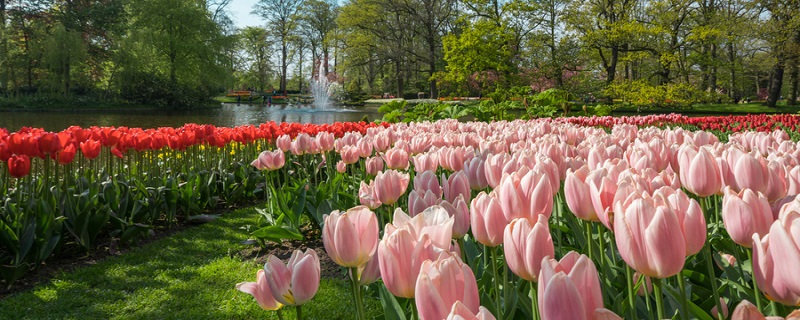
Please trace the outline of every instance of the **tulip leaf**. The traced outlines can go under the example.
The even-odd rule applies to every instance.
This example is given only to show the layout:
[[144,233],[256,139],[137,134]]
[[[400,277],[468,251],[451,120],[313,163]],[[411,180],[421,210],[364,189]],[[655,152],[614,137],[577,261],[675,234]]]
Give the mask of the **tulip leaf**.
[[385,320],[406,320],[406,317],[402,307],[400,305],[397,300],[388,290],[385,286],[380,286],[379,294],[381,299],[381,303],[385,312]]
[[276,225],[272,226],[268,226],[254,231],[251,235],[256,238],[274,242],[279,243],[285,240],[303,240],[303,236],[296,230],[290,230],[286,228],[279,226]]

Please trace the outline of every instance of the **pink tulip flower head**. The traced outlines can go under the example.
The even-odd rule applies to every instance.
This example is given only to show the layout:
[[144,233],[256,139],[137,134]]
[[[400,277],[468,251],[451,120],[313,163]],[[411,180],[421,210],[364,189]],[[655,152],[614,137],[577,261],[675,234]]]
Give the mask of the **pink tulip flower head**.
[[742,189],[749,188],[756,192],[766,193],[770,175],[766,160],[761,155],[754,152],[742,154],[733,168],[733,172],[738,186]]
[[485,170],[485,161],[480,157],[475,157],[465,162],[464,166],[464,170],[468,178],[470,187],[473,190],[480,190],[485,189],[488,185],[488,181],[486,177]]
[[268,261],[264,266],[265,274],[270,290],[275,300],[285,305],[301,305],[313,298],[319,288],[320,278],[320,264],[319,259],[316,253],[313,249],[307,249],[304,254],[301,250],[295,250],[285,266],[280,259],[272,255],[269,256]]
[[346,163],[340,160],[340,161],[337,162],[336,167],[336,171],[339,173],[345,173],[346,171]]
[[265,310],[278,310],[283,306],[273,297],[265,275],[265,271],[262,269],[257,271],[257,278],[256,282],[244,282],[236,284],[236,289],[242,292],[252,295],[256,300],[260,307]]
[[[782,210],[778,220],[773,223],[768,234],[762,237],[758,234],[753,234],[753,272],[758,286],[766,295],[769,299],[790,306],[800,306],[800,275],[797,271],[797,267],[800,263],[800,212],[793,210]],[[786,205],[783,209],[792,209],[791,205]]]
[[440,196],[436,196],[432,191],[428,190],[414,190],[409,193],[409,202],[408,207],[410,216],[413,217],[422,212],[426,209],[432,206],[440,204],[442,200]]
[[656,205],[651,197],[639,197],[631,200],[627,208],[614,214],[614,231],[619,252],[625,262],[635,270],[646,276],[662,279],[675,275],[682,269],[685,261],[687,244],[682,230],[675,227],[680,225],[679,218],[671,207],[663,205]]
[[439,160],[438,153],[431,152],[429,153],[421,153],[416,155],[412,157],[412,161],[414,165],[415,172],[420,173],[427,171],[436,171],[439,166]]
[[775,161],[769,161],[767,165],[769,174],[767,187],[764,194],[771,204],[778,200],[783,198],[787,195],[789,186],[788,173],[785,166]]
[[658,205],[665,205],[671,207],[678,218],[680,227],[685,240],[687,257],[696,254],[704,247],[707,238],[706,221],[702,209],[697,201],[688,197],[682,190],[676,190],[670,187],[666,186],[655,191],[653,197]]
[[481,192],[471,202],[470,209],[471,213],[470,217],[472,233],[477,241],[486,246],[495,247],[502,243],[504,239],[504,229],[508,223],[498,199],[493,192],[491,195]]
[[594,319],[595,310],[603,307],[603,300],[600,288],[599,277],[595,266],[587,256],[571,251],[559,261],[548,257],[542,258],[538,286],[538,302],[542,319],[587,320]]
[[382,156],[386,164],[389,169],[404,169],[408,168],[409,162],[409,155],[405,150],[397,148],[393,148],[386,151],[386,153]]
[[537,222],[533,224],[527,219],[518,218],[512,221],[506,227],[504,233],[504,251],[507,263],[511,271],[523,279],[533,282],[538,281],[539,273],[541,266],[541,262],[544,257],[550,257],[554,256],[554,247],[548,224],[547,218],[543,215],[539,215]]
[[446,320],[497,320],[484,306],[480,306],[477,314],[473,313],[469,308],[460,301],[456,301],[453,305],[449,315],[447,316]]
[[290,150],[293,155],[301,155],[307,153],[312,149],[313,139],[309,135],[305,133],[300,133],[290,145]]
[[586,182],[589,187],[592,205],[599,221],[610,230],[614,230],[612,225],[614,222],[613,213],[613,202],[617,193],[618,184],[607,176],[607,170],[603,168],[590,172],[586,179]]
[[755,233],[762,237],[768,233],[774,220],[771,208],[766,197],[760,192],[757,193],[747,187],[739,193],[734,192],[729,186],[725,192],[722,203],[722,216],[725,227],[732,240],[738,244],[748,248],[752,246],[752,238]]
[[359,283],[362,285],[368,285],[378,280],[380,276],[379,256],[376,249],[376,253],[368,263],[359,269]]
[[714,156],[705,148],[701,148],[695,152],[692,146],[684,145],[686,146],[680,150],[679,159],[681,183],[687,190],[701,197],[706,197],[717,193],[721,188],[722,181],[720,175],[720,170]]
[[747,300],[742,300],[737,306],[734,310],[732,315],[730,319],[741,320],[800,320],[800,310],[796,310],[790,314],[785,318],[778,316],[774,316],[766,317],[759,311],[757,307]]
[[[729,314],[729,312],[727,304],[721,297],[720,300],[720,305],[722,310],[721,315],[722,315],[722,319],[727,319]],[[716,305],[711,309],[711,315],[718,320],[719,312]]]
[[589,172],[588,166],[584,166],[576,171],[570,170],[572,169],[567,170],[566,177],[564,184],[564,191],[565,199],[570,210],[575,216],[581,219],[589,221],[600,221],[594,210],[594,206],[592,205],[591,196],[589,189],[589,185],[585,182]]
[[324,131],[320,131],[322,132],[317,133],[316,138],[318,144],[322,152],[329,152],[334,150],[334,145],[335,137],[333,133]]
[[356,147],[360,158],[366,158],[372,155],[373,149],[373,147],[371,141],[368,137],[365,137],[361,139],[356,143]]
[[343,162],[347,164],[351,164],[356,163],[360,159],[357,147],[348,145],[342,147],[340,153]]
[[357,206],[343,213],[339,211],[333,211],[330,215],[326,215],[322,235],[324,247],[329,256],[333,261],[341,266],[349,268],[361,267],[371,259],[377,248],[379,231],[377,217],[370,209],[364,206]]
[[432,191],[439,198],[441,198],[443,194],[443,190],[440,185],[439,181],[434,171],[425,171],[415,177],[413,182],[414,190],[421,191]]
[[452,235],[453,239],[459,239],[466,235],[469,230],[470,224],[470,210],[462,195],[457,196],[454,203],[451,203],[447,201],[442,201],[439,205],[447,211],[449,216],[454,217],[453,233]]
[[395,170],[388,170],[383,172],[379,172],[373,181],[376,195],[382,204],[391,205],[395,203],[406,191],[410,178],[407,173],[401,173]]
[[366,173],[373,176],[378,175],[376,174],[384,169],[384,161],[382,158],[378,157],[370,157],[365,160],[366,169]]
[[476,279],[470,267],[462,262],[456,255],[444,253],[436,260],[427,260],[422,264],[415,288],[415,300],[420,320],[438,320],[447,318],[455,302],[460,301],[470,312],[475,313],[479,312],[480,302]]
[[502,153],[498,154],[488,154],[484,166],[484,171],[489,187],[495,188],[499,185],[501,180],[503,176],[503,169],[510,160],[511,157],[506,153]]
[[285,164],[285,156],[283,152],[284,151],[276,150],[274,151],[264,151],[259,154],[258,158],[251,163],[251,164],[259,170],[264,170],[271,171],[276,170],[282,168]]
[[530,220],[536,220],[539,214],[543,214],[549,218],[552,213],[553,203],[553,196],[551,187],[549,177],[536,171],[523,169],[523,170],[505,176],[496,190],[503,212],[506,216],[506,220],[510,221],[516,218],[526,218]]
[[292,140],[291,136],[287,135],[282,135],[276,138],[276,145],[281,151],[286,152],[290,150],[292,142]]
[[441,177],[441,184],[443,188],[444,198],[449,202],[453,203],[460,194],[467,201],[471,201],[471,190],[468,178],[464,171],[459,171],[447,177],[444,173]]
[[373,145],[375,150],[379,152],[383,152],[389,148],[391,144],[391,140],[389,135],[387,131],[383,131],[374,135],[372,138]]

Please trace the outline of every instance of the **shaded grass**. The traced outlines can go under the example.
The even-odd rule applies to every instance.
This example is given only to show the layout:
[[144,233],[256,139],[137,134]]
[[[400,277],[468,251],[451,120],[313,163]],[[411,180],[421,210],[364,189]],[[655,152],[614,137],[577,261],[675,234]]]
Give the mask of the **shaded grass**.
[[[241,227],[257,223],[254,208],[245,208],[230,213],[210,223],[183,231],[91,266],[58,276],[50,282],[0,301],[0,319],[265,319],[277,319],[276,312],[261,310],[252,297],[235,289],[236,282],[255,281],[256,271],[261,267],[252,260],[244,261],[236,254],[244,247],[240,242],[247,239],[247,234]],[[304,319],[352,319],[353,315],[349,284],[344,280],[323,279],[319,291],[313,300],[303,306]],[[380,314],[380,303],[375,299],[368,299],[366,306],[371,317]],[[285,319],[294,319],[294,309],[284,308]]]
[[[785,113],[798,113],[800,110],[800,106],[788,106],[784,103],[780,104],[774,108],[765,106],[761,103],[755,103],[732,104],[695,104],[688,108],[652,108],[642,109],[641,112],[646,114],[651,113],[673,113],[694,114],[692,113],[725,115],[732,114],[755,114],[764,113],[768,114]],[[626,112],[634,113],[637,111],[636,107],[628,106],[620,106],[614,112]]]

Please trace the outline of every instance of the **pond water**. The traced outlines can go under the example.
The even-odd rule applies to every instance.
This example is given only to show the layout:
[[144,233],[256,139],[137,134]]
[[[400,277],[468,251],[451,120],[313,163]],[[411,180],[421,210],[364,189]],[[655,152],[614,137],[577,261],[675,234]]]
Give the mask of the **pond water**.
[[327,106],[323,109],[318,109],[311,105],[270,105],[248,104],[231,104],[225,103],[219,108],[185,111],[110,111],[92,112],[70,111],[48,112],[0,112],[0,128],[6,128],[10,131],[15,131],[24,126],[43,128],[50,131],[59,131],[74,125],[83,127],[98,126],[121,126],[146,128],[165,127],[178,127],[188,123],[209,124],[228,127],[250,124],[256,125],[262,123],[271,121],[322,124],[326,123],[359,121],[366,115],[369,121],[373,121],[381,116],[375,106],[356,107],[346,106]]

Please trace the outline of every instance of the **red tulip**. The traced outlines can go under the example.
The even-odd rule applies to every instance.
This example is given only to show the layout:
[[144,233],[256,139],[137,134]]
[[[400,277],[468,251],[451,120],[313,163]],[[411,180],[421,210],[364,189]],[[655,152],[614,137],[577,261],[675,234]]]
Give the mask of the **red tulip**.
[[320,278],[320,264],[319,259],[316,253],[313,249],[307,249],[305,253],[299,250],[295,250],[285,266],[280,259],[271,254],[267,262],[264,267],[265,273],[270,290],[275,300],[285,305],[301,305],[313,298],[319,288]]
[[325,249],[329,256],[335,263],[348,268],[363,267],[373,256],[377,248],[379,231],[377,217],[368,207],[359,206],[350,209],[343,213],[335,211],[325,217],[322,236]]
[[273,297],[266,279],[265,271],[261,268],[257,273],[257,282],[244,282],[236,284],[236,289],[242,292],[252,295],[256,300],[261,308],[265,310],[278,310],[283,306]]
[[99,141],[95,140],[88,140],[80,143],[80,148],[85,158],[90,160],[98,157],[101,149],[101,145]]
[[415,300],[420,320],[438,320],[447,318],[454,303],[460,301],[470,312],[475,313],[479,312],[480,302],[476,279],[470,267],[462,262],[458,257],[451,254],[442,254],[436,261],[428,260],[422,263],[415,288]]
[[65,148],[58,152],[57,157],[57,162],[60,164],[64,165],[68,164],[72,162],[76,154],[76,149],[74,144],[70,144],[65,147]]
[[19,178],[26,176],[30,173],[31,164],[30,159],[27,155],[12,155],[8,160],[8,167],[9,173],[12,177]]

